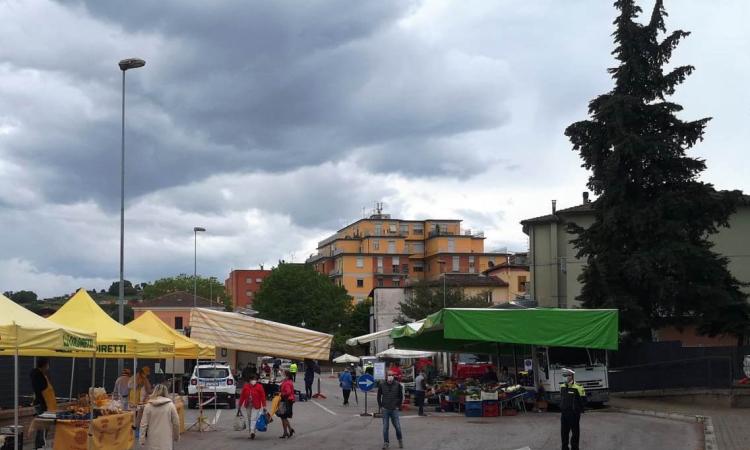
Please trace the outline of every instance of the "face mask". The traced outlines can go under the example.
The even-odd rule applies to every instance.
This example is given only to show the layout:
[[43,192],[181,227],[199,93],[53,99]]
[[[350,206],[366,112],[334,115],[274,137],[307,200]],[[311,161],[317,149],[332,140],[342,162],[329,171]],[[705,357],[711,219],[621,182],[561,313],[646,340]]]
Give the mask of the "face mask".
[[251,385],[255,385],[257,382],[256,380],[251,380],[250,383]]
[[388,382],[391,383],[394,381],[394,376],[388,376],[387,379]]

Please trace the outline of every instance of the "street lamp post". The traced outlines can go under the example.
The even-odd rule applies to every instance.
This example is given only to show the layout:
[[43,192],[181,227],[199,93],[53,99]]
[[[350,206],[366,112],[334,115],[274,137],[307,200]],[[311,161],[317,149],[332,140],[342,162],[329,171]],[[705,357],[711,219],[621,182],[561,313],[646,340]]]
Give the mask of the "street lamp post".
[[438,264],[440,265],[443,279],[443,309],[447,308],[446,307],[446,274],[444,268],[446,261],[442,259],[438,259]]
[[201,227],[194,227],[194,307],[197,307],[197,232],[206,232],[206,229]]
[[[119,67],[122,72],[122,104],[121,127],[121,197],[120,220],[120,243],[118,305],[118,315],[119,323],[124,324],[124,215],[125,169],[125,72],[130,69],[139,68],[145,66],[145,61],[137,58],[123,59],[118,63]],[[121,373],[124,367],[124,363],[123,359],[118,359],[118,373]]]

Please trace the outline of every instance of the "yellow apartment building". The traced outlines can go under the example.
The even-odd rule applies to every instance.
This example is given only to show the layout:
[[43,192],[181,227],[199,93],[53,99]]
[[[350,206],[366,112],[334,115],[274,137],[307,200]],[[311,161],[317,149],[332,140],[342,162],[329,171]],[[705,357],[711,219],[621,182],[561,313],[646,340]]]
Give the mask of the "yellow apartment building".
[[420,280],[438,280],[445,274],[479,275],[490,268],[508,261],[508,252],[484,252],[484,233],[461,229],[461,220],[451,219],[405,220],[392,218],[387,214],[377,213],[367,218],[359,220],[343,228],[318,244],[317,252],[306,261],[319,272],[327,275],[336,283],[346,288],[347,292],[356,300],[367,298],[375,287],[403,287]]

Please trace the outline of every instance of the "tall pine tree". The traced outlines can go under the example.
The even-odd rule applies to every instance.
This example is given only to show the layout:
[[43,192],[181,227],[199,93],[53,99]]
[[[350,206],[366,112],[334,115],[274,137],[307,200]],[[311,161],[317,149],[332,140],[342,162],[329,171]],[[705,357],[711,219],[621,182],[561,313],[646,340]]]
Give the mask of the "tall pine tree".
[[679,66],[665,73],[664,68],[681,39],[690,33],[678,30],[666,35],[664,19],[667,15],[662,0],[657,0],[648,24],[637,23],[636,19],[642,11],[632,0],[619,0],[614,3],[620,14],[614,22],[615,56],[620,66],[609,69],[615,82],[613,90],[592,100],[589,105],[590,119],[570,125],[565,132],[583,160],[582,166],[591,171],[588,186],[598,197],[593,203],[595,218],[593,225],[586,229],[571,225],[578,257],[587,260],[581,276],[582,290],[579,298],[586,308],[614,307],[621,310],[621,328],[637,339],[650,340],[652,330],[671,325],[679,327],[696,324],[700,333],[711,335],[729,333],[742,337],[746,332],[750,310],[740,282],[729,273],[726,258],[713,252],[709,236],[728,224],[728,218],[734,212],[741,195],[738,191],[716,191],[711,184],[700,182],[697,177],[706,168],[704,160],[687,156],[685,152],[703,138],[704,129],[710,118],[684,122],[677,115],[683,107],[667,99],[693,70],[694,66]]

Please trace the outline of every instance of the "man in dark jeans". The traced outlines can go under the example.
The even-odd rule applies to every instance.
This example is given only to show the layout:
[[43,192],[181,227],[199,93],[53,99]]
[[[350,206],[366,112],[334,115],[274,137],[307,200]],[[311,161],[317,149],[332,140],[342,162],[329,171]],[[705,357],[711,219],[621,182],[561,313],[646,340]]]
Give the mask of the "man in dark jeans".
[[401,384],[395,379],[394,372],[389,369],[386,381],[380,383],[377,394],[377,400],[378,406],[382,409],[383,423],[383,431],[384,443],[382,449],[389,449],[389,421],[392,423],[396,431],[396,435],[399,444],[399,448],[403,448],[403,438],[400,425],[399,414],[400,409],[403,402],[403,392]]
[[[34,399],[32,403],[35,411],[35,415],[39,415],[49,410],[47,408],[56,409],[56,404],[49,405],[47,401],[55,403],[55,394],[47,375],[49,367],[49,362],[47,358],[37,357],[36,367],[30,373],[31,382],[34,393]],[[42,429],[35,433],[34,449],[45,448],[45,433]]]
[[426,392],[426,375],[424,370],[420,370],[419,375],[415,379],[415,404],[418,408],[418,416],[427,416],[424,412],[424,403]]
[[561,428],[562,450],[579,450],[580,424],[580,417],[584,410],[584,405],[585,393],[583,387],[575,383],[574,379],[575,371],[565,368],[562,371],[567,382],[560,384],[560,392]]

